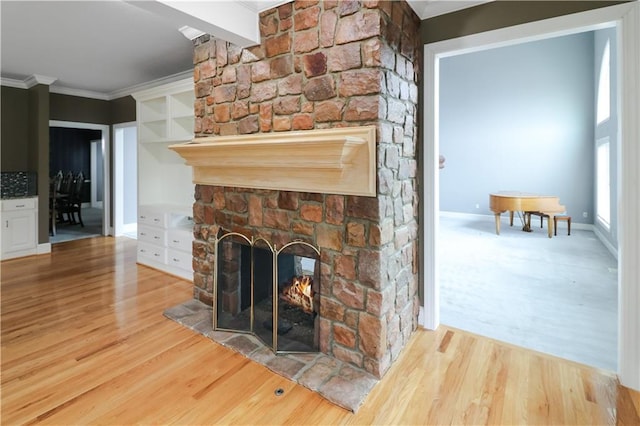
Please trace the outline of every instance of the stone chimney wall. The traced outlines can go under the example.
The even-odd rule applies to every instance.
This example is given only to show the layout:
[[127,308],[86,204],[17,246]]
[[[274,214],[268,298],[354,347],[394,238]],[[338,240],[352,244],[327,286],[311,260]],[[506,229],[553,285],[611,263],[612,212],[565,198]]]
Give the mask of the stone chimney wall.
[[321,351],[362,368],[379,377],[387,371],[417,326],[418,303],[417,250],[417,206],[416,155],[420,54],[419,19],[405,1],[295,1],[262,13],[260,18],[261,44],[245,50],[205,35],[194,41],[195,129],[196,136],[253,134],[350,126],[373,125],[377,126],[377,197],[369,197],[205,186],[197,184],[194,211],[196,238],[194,245],[194,297],[208,303],[212,302],[213,238],[221,228],[252,236],[261,236],[280,246],[297,238],[320,247],[322,292],[320,311]]

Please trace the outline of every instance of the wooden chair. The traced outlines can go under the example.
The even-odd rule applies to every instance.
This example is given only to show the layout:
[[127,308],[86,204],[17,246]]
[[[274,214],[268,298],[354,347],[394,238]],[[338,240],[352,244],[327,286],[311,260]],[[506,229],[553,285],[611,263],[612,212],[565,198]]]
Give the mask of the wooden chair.
[[[74,224],[79,223],[83,228],[84,226],[82,219],[81,211],[82,201],[82,189],[85,181],[83,173],[79,172],[76,176],[73,182],[67,205],[65,211],[67,213],[70,223]],[[77,213],[78,220],[75,218]]]
[[63,176],[62,171],[59,171],[51,180],[50,184],[49,205],[49,229],[52,236],[56,236],[56,224],[59,218],[60,214],[60,204],[59,200],[60,189],[62,184]]

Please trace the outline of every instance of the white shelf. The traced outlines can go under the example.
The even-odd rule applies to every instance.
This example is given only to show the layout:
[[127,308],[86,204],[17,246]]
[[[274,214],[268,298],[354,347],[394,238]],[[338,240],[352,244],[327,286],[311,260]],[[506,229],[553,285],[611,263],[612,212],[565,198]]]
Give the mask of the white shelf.
[[137,100],[137,115],[139,127],[139,142],[144,143],[161,143],[185,141],[193,139],[194,119],[194,105],[195,97],[192,79],[187,79],[135,93],[133,97]]

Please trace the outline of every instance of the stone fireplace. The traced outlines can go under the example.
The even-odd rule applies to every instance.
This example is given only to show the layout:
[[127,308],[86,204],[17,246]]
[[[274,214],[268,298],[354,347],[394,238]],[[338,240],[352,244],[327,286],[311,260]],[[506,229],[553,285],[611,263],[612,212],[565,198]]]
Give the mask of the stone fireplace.
[[[299,188],[270,188],[243,182],[196,183],[194,213],[196,241],[193,246],[194,298],[211,305],[218,302],[214,289],[217,239],[221,232],[231,232],[250,238],[261,238],[280,248],[296,240],[318,247],[319,255],[318,351],[365,370],[379,378],[383,376],[416,329],[418,312],[416,144],[420,55],[419,19],[405,1],[293,1],[260,14],[261,45],[243,49],[204,35],[194,41],[195,123],[196,138],[241,135],[259,143],[261,137],[286,132],[370,126],[374,129],[374,184],[370,195]],[[302,147],[284,163],[314,159]]]

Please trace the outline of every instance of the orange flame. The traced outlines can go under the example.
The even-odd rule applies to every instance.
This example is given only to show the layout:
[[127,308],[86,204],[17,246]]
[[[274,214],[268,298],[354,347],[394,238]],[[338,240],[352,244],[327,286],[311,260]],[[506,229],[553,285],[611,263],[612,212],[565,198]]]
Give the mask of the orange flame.
[[310,276],[302,276],[300,277],[294,277],[290,285],[286,286],[283,291],[283,298],[289,302],[302,308],[305,312],[312,313],[313,311],[313,294],[312,285],[313,281]]

